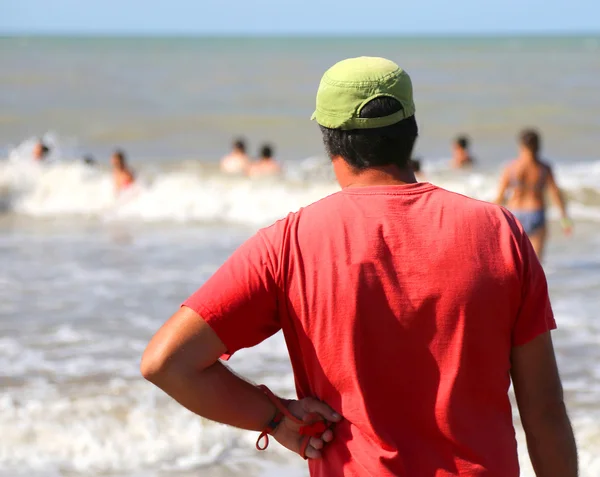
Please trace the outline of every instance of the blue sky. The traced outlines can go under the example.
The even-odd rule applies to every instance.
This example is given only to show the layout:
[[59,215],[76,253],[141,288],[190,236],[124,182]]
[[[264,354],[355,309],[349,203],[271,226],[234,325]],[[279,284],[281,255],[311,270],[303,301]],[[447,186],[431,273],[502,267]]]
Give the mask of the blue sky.
[[600,32],[600,0],[347,0],[113,0],[0,0],[0,33],[172,34],[407,34],[550,33]]

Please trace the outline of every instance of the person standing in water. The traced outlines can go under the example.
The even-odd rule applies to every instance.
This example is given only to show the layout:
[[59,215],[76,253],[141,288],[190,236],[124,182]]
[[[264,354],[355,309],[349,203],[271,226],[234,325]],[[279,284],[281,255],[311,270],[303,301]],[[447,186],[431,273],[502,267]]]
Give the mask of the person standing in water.
[[248,175],[252,177],[268,175],[275,175],[280,173],[281,169],[278,163],[273,159],[273,149],[270,145],[266,144],[260,148],[260,157],[258,161],[251,164],[248,170]]
[[250,165],[250,160],[246,152],[246,144],[244,140],[239,138],[234,141],[231,153],[222,158],[220,166],[222,171],[229,174],[241,174],[246,173]]
[[35,144],[32,152],[32,156],[34,160],[39,162],[44,161],[44,159],[48,156],[50,152],[50,148],[40,140]]
[[452,166],[455,168],[466,168],[474,166],[475,161],[472,155],[470,154],[469,149],[470,140],[467,136],[461,135],[456,138],[453,145],[453,153]]
[[111,161],[113,168],[113,176],[116,192],[118,194],[129,187],[134,183],[134,175],[130,168],[128,167],[126,157],[124,151],[120,150],[117,150],[112,154]]
[[540,159],[541,140],[538,132],[532,129],[526,129],[521,132],[519,137],[520,149],[518,158],[513,161],[505,168],[500,180],[499,190],[496,203],[503,205],[506,201],[506,194],[510,189],[512,193],[507,202],[507,206],[521,223],[531,242],[539,258],[542,258],[547,237],[545,192],[547,188],[560,210],[562,219],[561,224],[565,233],[570,234],[572,226],[567,214],[565,201],[555,180],[551,167]]

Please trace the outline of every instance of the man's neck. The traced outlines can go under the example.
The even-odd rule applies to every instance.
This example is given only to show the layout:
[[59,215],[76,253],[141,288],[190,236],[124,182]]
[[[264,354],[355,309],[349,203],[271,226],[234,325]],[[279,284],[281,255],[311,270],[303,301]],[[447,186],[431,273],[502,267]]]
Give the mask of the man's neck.
[[373,167],[362,170],[357,170],[350,167],[342,158],[333,160],[334,170],[339,183],[342,188],[394,185],[404,185],[416,183],[418,182],[412,170],[407,168],[402,169],[396,166],[391,165],[378,167]]

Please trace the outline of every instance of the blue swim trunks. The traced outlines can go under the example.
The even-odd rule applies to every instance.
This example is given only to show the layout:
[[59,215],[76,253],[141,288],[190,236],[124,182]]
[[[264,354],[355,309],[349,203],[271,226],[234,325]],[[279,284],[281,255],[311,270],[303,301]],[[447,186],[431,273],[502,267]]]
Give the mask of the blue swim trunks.
[[546,222],[545,209],[540,209],[538,210],[513,210],[512,213],[516,217],[523,227],[527,235],[531,235],[538,231],[541,228],[545,226]]

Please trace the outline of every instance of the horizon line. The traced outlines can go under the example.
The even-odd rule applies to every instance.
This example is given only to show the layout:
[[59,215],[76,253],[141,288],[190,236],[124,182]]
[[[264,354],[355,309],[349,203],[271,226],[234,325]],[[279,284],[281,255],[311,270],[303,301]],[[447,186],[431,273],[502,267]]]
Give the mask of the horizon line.
[[288,33],[278,32],[241,32],[237,33],[219,32],[208,33],[176,32],[54,32],[6,32],[0,31],[0,38],[87,38],[91,39],[110,38],[136,39],[153,38],[176,39],[180,38],[217,39],[223,38],[258,39],[280,38],[299,39],[305,39],[316,38],[320,39],[353,38],[365,38],[369,39],[384,38],[414,39],[427,38],[461,39],[480,38],[489,38],[494,39],[508,38],[537,39],[562,37],[563,38],[580,38],[600,36],[600,31],[548,31],[544,32],[534,31],[494,32],[431,32],[413,33],[385,32],[377,33],[373,32],[345,33],[317,32],[292,32]]

